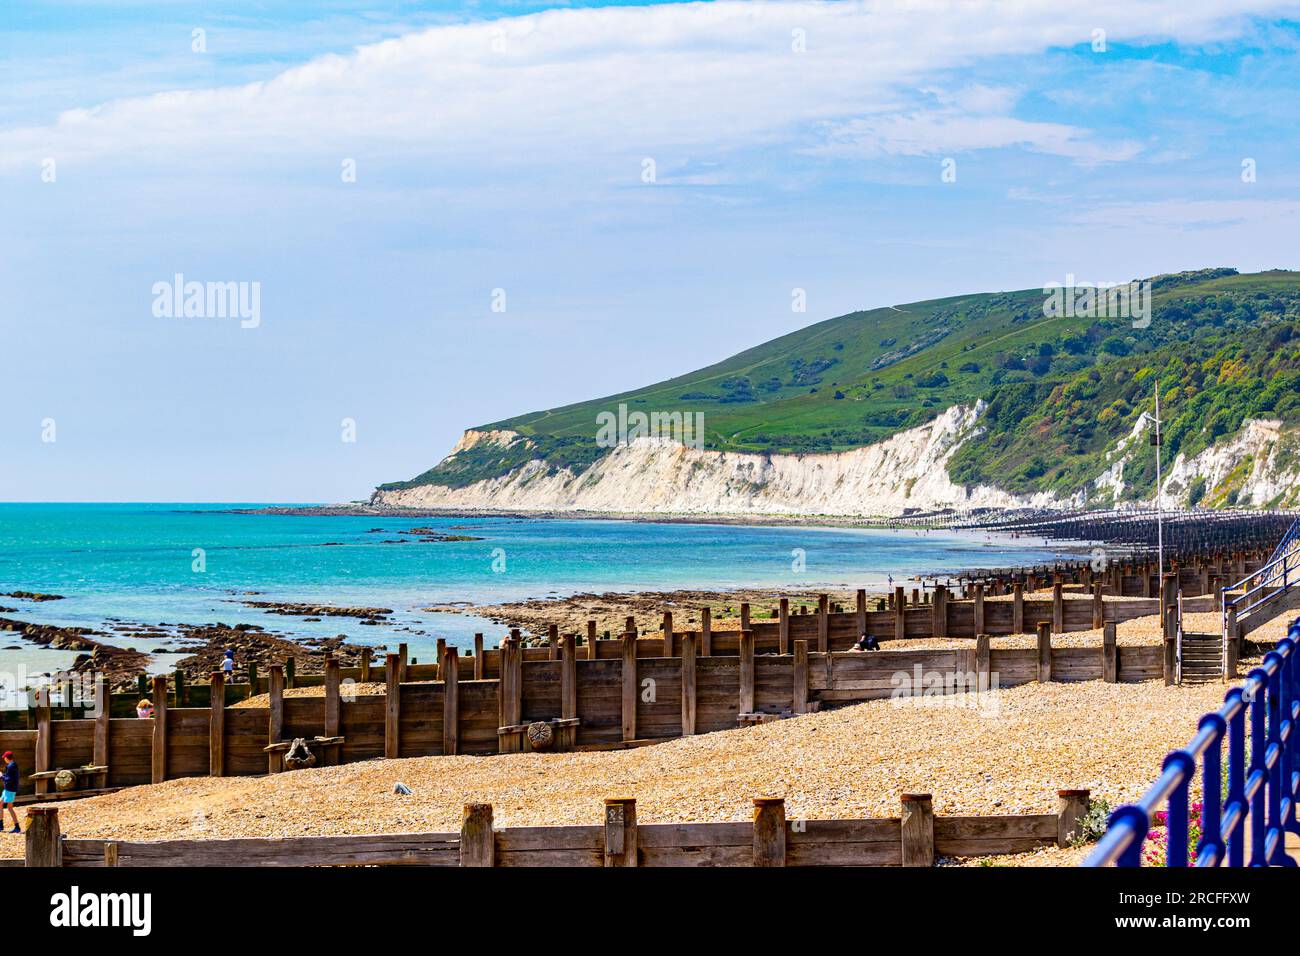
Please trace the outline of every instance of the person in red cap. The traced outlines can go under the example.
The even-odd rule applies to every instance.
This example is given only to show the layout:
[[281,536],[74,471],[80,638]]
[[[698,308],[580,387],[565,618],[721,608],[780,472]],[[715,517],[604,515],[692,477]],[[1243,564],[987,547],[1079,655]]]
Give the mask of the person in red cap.
[[19,769],[12,752],[6,751],[0,758],[4,763],[3,774],[3,792],[0,796],[0,832],[4,827],[4,813],[6,809],[13,818],[14,827],[12,833],[21,833],[20,826],[14,805],[20,780]]

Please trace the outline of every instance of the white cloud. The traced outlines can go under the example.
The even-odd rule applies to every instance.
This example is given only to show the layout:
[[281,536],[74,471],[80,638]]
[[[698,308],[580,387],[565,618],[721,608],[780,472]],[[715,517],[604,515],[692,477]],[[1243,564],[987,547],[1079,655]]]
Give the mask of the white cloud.
[[[948,150],[1018,146],[1088,162],[1132,155],[1135,145],[1100,143],[1078,126],[1014,118],[1015,91],[972,83],[935,95],[935,76],[986,61],[1088,42],[1093,27],[1104,24],[1110,42],[1164,36],[1187,42],[1226,38],[1246,27],[1240,16],[1279,6],[1262,0],[1186,0],[1177,6],[1127,2],[1028,2],[1011,8],[989,2],[716,3],[548,11],[499,21],[440,27],[315,60],[261,83],[125,99],[64,113],[51,126],[0,131],[0,170],[30,167],[49,155],[78,161],[148,163],[300,162],[304,155],[381,154],[424,163],[432,175],[475,174],[505,166],[603,169],[651,154],[668,163],[758,146],[913,155]],[[793,30],[805,31],[806,52],[792,51]]]

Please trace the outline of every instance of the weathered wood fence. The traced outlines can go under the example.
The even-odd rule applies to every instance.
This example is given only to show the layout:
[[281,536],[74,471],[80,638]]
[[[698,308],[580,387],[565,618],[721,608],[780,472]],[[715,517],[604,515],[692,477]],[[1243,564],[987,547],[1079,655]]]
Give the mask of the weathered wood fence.
[[113,866],[334,866],[391,865],[492,867],[827,866],[930,866],[941,856],[979,857],[1068,845],[1089,805],[1089,790],[1060,790],[1057,813],[989,816],[936,816],[930,794],[903,794],[899,817],[849,820],[788,820],[783,798],[755,798],[752,822],[638,824],[635,798],[606,799],[604,825],[494,828],[491,804],[466,804],[460,832],[144,842],[62,838],[56,807],[29,809],[25,861],[28,866],[96,867]]
[[[672,636],[674,657],[640,657],[642,640],[630,634],[610,643],[622,650],[620,657],[579,658],[579,646],[567,635],[540,651],[556,658],[530,661],[517,639],[508,639],[501,651],[500,677],[463,680],[458,650],[445,648],[441,681],[403,680],[399,654],[386,655],[384,695],[353,695],[336,660],[327,660],[323,696],[286,696],[282,666],[271,666],[268,707],[170,707],[166,677],[153,678],[154,718],[113,718],[106,707],[86,719],[52,720],[48,704],[39,705],[36,731],[0,731],[0,746],[14,751],[21,766],[42,773],[91,765],[107,767],[103,786],[114,788],[189,776],[237,776],[279,772],[284,754],[268,748],[302,736],[325,763],[435,755],[509,753],[535,749],[590,750],[626,748],[808,712],[819,705],[934,693],[980,692],[1032,681],[1138,681],[1161,677],[1167,665],[1160,646],[1116,647],[1114,622],[1107,624],[1100,648],[1052,647],[1051,622],[1040,622],[1034,648],[994,649],[983,634],[968,648],[871,652],[815,651],[806,639],[794,639],[792,653],[759,653],[754,631],[733,632],[737,653],[703,656],[695,633]],[[24,780],[20,800],[47,797],[49,780]],[[211,700],[222,702],[222,674],[213,674]]]

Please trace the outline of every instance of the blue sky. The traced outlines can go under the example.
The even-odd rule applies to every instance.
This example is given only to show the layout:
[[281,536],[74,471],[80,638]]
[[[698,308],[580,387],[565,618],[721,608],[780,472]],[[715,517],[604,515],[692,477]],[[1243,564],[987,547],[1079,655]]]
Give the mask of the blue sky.
[[[845,311],[960,292],[1035,287],[1068,275],[1106,282],[1195,267],[1296,268],[1298,5],[1243,0],[1016,4],[768,3],[635,4],[445,3],[103,3],[58,1],[0,10],[0,500],[347,500],[432,465],[467,427],[676,375],[793,329]],[[261,283],[261,323],[154,315],[152,287],[178,273],[196,281]],[[791,313],[791,289],[807,290],[807,313]],[[356,442],[341,441],[343,419],[355,420]],[[492,311],[494,289],[505,290],[506,312]]]

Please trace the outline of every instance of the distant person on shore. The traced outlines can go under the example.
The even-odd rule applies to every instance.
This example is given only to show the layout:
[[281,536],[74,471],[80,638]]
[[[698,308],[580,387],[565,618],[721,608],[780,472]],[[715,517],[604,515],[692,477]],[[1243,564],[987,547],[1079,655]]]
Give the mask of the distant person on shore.
[[234,653],[232,649],[226,649],[221,664],[221,671],[226,681],[229,682],[233,679],[234,663]]
[[151,700],[144,698],[138,702],[136,709],[137,717],[143,719],[154,717],[154,706]]
[[879,642],[877,638],[867,634],[863,634],[850,650],[858,652],[867,651],[878,651],[880,648]]
[[13,833],[22,833],[14,806],[20,783],[19,767],[14,759],[12,752],[6,751],[1,758],[4,764],[3,773],[3,792],[0,796],[0,830],[4,829],[4,814],[7,810],[13,820]]

